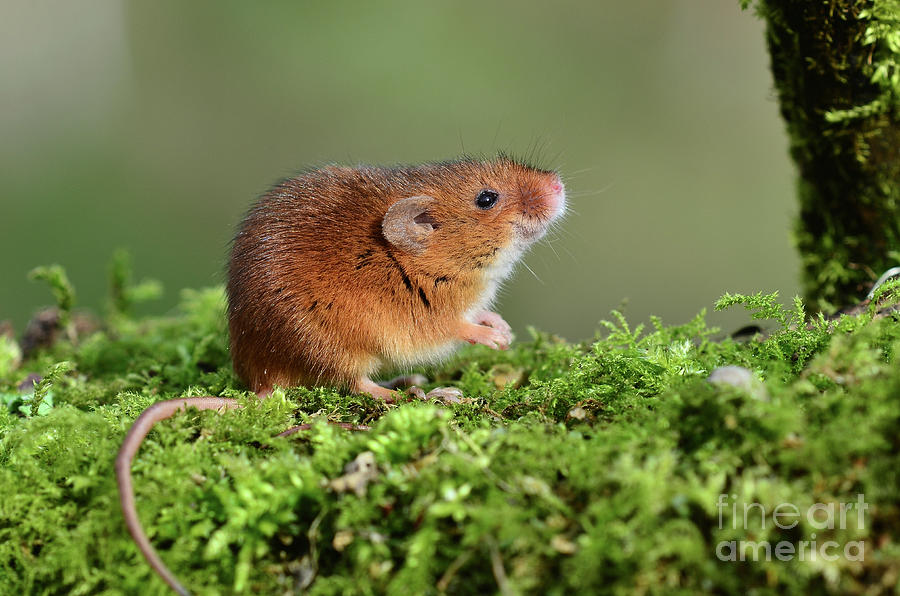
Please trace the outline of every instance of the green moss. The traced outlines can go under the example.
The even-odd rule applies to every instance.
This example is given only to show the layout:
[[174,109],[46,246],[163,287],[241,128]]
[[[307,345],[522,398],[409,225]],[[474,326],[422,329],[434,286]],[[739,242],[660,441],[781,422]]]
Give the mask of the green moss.
[[[239,397],[247,407],[223,414],[189,411],[159,425],[148,437],[133,466],[141,519],[166,563],[197,593],[277,593],[307,589],[312,593],[614,593],[688,591],[868,592],[895,589],[900,565],[900,368],[900,322],[896,313],[878,317],[876,307],[832,321],[807,318],[800,302],[782,310],[774,295],[725,295],[716,307],[745,306],[773,330],[744,343],[718,337],[701,315],[684,325],[632,328],[618,313],[594,341],[574,345],[535,330],[506,353],[468,347],[445,365],[428,372],[437,384],[456,384],[471,400],[450,406],[410,401],[396,407],[322,388],[290,388],[260,403],[238,384],[228,362],[221,290],[184,291],[178,311],[164,318],[135,318],[116,307],[101,330],[72,344],[64,341],[0,377],[0,396],[17,396],[16,384],[28,372],[44,373],[52,408],[13,398],[0,409],[0,593],[167,593],[130,540],[119,512],[112,463],[122,438],[134,418],[150,403],[175,396],[212,394]],[[731,540],[806,541],[866,542],[864,561],[720,561],[718,545]],[[757,504],[769,512],[783,502],[799,507],[855,502],[861,493],[868,505],[864,525],[819,529],[805,518],[793,529],[740,525],[729,504]],[[372,452],[379,471],[363,495],[332,490],[329,484],[361,452]],[[749,367],[760,385],[753,390],[708,383],[708,372],[727,363]],[[353,433],[325,424],[325,420],[373,424],[372,431]],[[312,421],[313,429],[290,438],[272,438],[289,425]],[[881,306],[899,292],[897,282],[880,290]],[[729,507],[716,507],[724,494]]]
[[135,306],[139,303],[159,298],[162,294],[162,284],[156,280],[145,280],[136,285],[132,281],[132,259],[130,253],[122,248],[115,251],[109,267],[110,295],[110,310],[115,315],[123,315],[132,314]]
[[57,305],[61,327],[71,335],[71,318],[72,310],[75,304],[75,291],[66,274],[65,270],[58,264],[37,267],[30,271],[28,277],[34,281],[43,281],[49,285]]
[[19,365],[22,355],[21,350],[13,338],[0,334],[0,377],[7,375]]

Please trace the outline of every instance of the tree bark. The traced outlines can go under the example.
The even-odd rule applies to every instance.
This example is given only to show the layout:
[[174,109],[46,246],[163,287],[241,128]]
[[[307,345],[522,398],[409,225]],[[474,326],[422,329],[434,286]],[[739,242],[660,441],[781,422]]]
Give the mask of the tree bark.
[[[804,291],[809,305],[827,311],[858,302],[882,271],[897,263],[900,252],[900,220],[896,211],[900,194],[900,127],[898,106],[900,31],[900,9],[896,0],[759,0],[754,6],[767,23],[766,35],[774,81],[790,141],[790,153],[798,169],[799,219],[795,227],[796,242],[802,258]],[[751,0],[741,0],[746,9]]]

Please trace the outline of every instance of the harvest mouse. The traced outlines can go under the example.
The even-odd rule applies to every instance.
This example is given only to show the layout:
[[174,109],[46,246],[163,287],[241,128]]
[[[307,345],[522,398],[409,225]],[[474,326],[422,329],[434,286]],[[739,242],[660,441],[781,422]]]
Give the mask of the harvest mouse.
[[[270,394],[274,386],[329,385],[393,402],[393,391],[372,381],[380,368],[406,368],[442,360],[464,341],[506,350],[511,340],[510,326],[496,313],[488,310],[501,284],[525,250],[565,211],[565,189],[557,173],[537,169],[505,157],[488,160],[469,159],[402,167],[326,167],[284,181],[265,193],[246,215],[234,239],[227,284],[230,349],[235,372],[260,398]],[[142,440],[155,423],[184,408],[221,409],[240,407],[236,400],[212,397],[170,400],[152,405],[138,418],[123,442],[116,464],[122,507],[129,530],[153,568],[179,593],[188,593],[160,561],[142,530],[135,511],[129,466]]]
[[327,384],[389,400],[393,392],[372,382],[372,375],[382,367],[403,368],[436,361],[450,354],[460,340],[506,349],[510,341],[509,327],[500,316],[487,310],[499,287],[525,249],[546,232],[548,225],[564,211],[565,195],[559,176],[503,158],[490,161],[465,160],[410,167],[327,167],[281,183],[264,195],[245,217],[234,240],[228,283],[230,340],[235,371],[257,394],[269,393],[274,385]]

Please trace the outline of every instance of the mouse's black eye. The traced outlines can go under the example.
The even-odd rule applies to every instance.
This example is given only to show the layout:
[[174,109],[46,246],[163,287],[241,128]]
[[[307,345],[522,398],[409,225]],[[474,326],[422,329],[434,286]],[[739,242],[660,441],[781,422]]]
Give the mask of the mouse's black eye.
[[499,196],[497,192],[492,190],[482,190],[475,199],[475,204],[479,209],[486,210],[490,209],[495,206]]

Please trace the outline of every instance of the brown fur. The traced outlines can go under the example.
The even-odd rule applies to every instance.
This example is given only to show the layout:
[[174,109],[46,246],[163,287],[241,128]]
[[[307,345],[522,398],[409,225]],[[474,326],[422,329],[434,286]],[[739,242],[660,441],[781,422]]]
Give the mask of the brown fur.
[[[474,308],[487,308],[492,287],[505,273],[491,269],[507,251],[520,250],[543,232],[556,213],[553,200],[559,180],[555,173],[533,169],[507,159],[488,161],[464,161],[400,168],[328,167],[283,182],[264,195],[246,216],[234,240],[228,283],[231,348],[235,371],[256,393],[267,393],[273,385],[324,384],[355,388],[360,380],[368,380],[382,365],[403,366],[425,361],[462,337],[467,314]],[[391,205],[400,199],[424,194],[435,200],[422,219],[434,224],[424,252],[417,255],[389,243],[382,231],[382,221]],[[494,209],[479,210],[474,199],[484,188],[498,191],[500,198]]]

